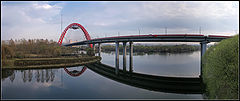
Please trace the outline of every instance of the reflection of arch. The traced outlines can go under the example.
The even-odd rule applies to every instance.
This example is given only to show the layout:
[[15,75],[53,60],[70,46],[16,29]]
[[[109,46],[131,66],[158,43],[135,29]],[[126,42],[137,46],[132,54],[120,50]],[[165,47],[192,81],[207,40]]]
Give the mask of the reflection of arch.
[[80,72],[76,70],[70,71],[65,67],[64,66],[65,73],[66,71],[68,75],[69,74],[71,76],[75,77],[79,76],[84,72],[86,71],[84,70],[88,69],[84,66]]
[[[68,25],[62,33],[59,39],[58,43],[61,47],[62,43],[62,42],[66,33],[69,28],[77,29],[79,29],[74,26],[76,26],[80,27],[83,32],[85,36],[86,40],[91,40],[91,38],[86,29],[81,25],[77,23],[73,23],[69,25]],[[91,49],[92,48],[92,44],[90,44]]]

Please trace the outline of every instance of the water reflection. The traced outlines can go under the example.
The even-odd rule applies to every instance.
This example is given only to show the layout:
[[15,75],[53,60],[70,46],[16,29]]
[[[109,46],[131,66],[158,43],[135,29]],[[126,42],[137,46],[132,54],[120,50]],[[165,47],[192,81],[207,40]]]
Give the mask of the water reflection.
[[[21,74],[22,81],[25,83],[26,82],[31,82],[34,76],[36,80],[38,82],[44,83],[45,82],[49,82],[49,79],[52,83],[54,80],[55,76],[55,72],[51,69],[28,69],[26,70],[20,70]],[[3,70],[2,73],[3,76],[2,77],[3,80],[5,80],[5,78],[9,78],[12,83],[15,79],[15,75],[17,71],[18,73],[18,70],[14,70],[8,69],[10,70]]]
[[[197,51],[192,51],[190,52],[184,52],[180,53],[182,52],[177,53],[173,53],[163,52],[135,52],[134,51],[133,56],[138,56],[153,55],[165,55],[169,56],[174,55],[180,55],[178,54],[185,55],[190,55],[195,54],[193,53]],[[102,52],[108,54],[115,55],[115,52],[109,51],[111,52],[106,51],[108,52]],[[123,55],[123,52],[119,51],[119,55]],[[127,55],[129,55],[128,51],[126,54]]]
[[[35,77],[38,83],[39,82],[45,83],[43,82],[49,82],[49,79],[52,83],[55,77],[55,71],[54,73],[52,69],[42,69],[40,70],[35,70]],[[33,76],[31,76],[30,75],[32,75],[32,72],[29,73],[29,79]],[[29,71],[33,71],[31,70],[30,70]]]
[[[20,70],[21,74],[22,81],[25,83],[26,82],[31,82],[34,76],[36,80],[38,82],[44,83],[45,82],[49,82],[49,81],[53,82],[55,77],[55,71],[54,73],[53,69],[27,69],[25,70]],[[87,67],[81,67],[83,68],[79,71],[80,70],[74,70],[76,69],[72,70],[71,66],[70,68],[68,67],[64,67],[64,71],[69,75],[73,77],[77,77],[84,73],[86,71]],[[7,69],[2,71],[3,74],[2,79],[5,80],[5,78],[9,78],[11,82],[13,82],[15,78],[15,73],[19,70],[15,70]]]
[[87,68],[84,66],[81,71],[76,70],[70,71],[65,67],[64,68],[65,72],[71,76],[74,77],[80,76],[83,72],[84,73]]
[[11,79],[13,80],[11,80],[12,82],[15,78],[14,70],[10,69],[6,69],[8,70],[2,70],[1,72],[2,76],[1,74],[1,79],[4,80],[9,77],[13,75],[14,73],[14,75]]
[[11,82],[13,82],[15,78],[15,71],[13,71],[12,76],[11,74],[9,78]]
[[171,93],[188,94],[201,94],[202,92],[201,83],[201,79],[197,77],[177,77],[159,76],[153,75],[126,71],[119,69],[118,74],[115,73],[115,68],[101,63],[96,63],[92,64],[87,64],[86,66],[93,71],[99,74],[116,81],[122,83],[136,87],[150,90],[155,91]]
[[[66,99],[130,99],[203,99],[202,94],[187,94],[177,93],[170,93],[169,90],[165,91],[161,88],[169,88],[168,84],[159,84],[163,81],[160,79],[153,79],[149,80],[146,75],[140,75],[143,74],[160,75],[165,76],[198,77],[199,75],[199,63],[200,51],[198,51],[193,54],[174,54],[152,55],[134,56],[134,70],[133,75],[125,75],[115,76],[115,71],[111,69],[97,68],[99,72],[108,73],[111,77],[106,77],[91,70],[84,70],[83,66],[72,67],[70,68],[66,67],[70,72],[74,74],[78,74],[83,71],[81,75],[77,77],[75,76],[73,77],[66,72],[64,68],[50,69],[41,69],[19,70],[6,70],[3,72],[2,79],[3,90],[2,93],[4,99]],[[101,62],[114,67],[115,66],[114,61],[115,54],[111,54],[101,53],[102,58]],[[122,69],[122,55],[120,55],[120,69]],[[182,88],[178,86],[173,88]],[[127,68],[128,66],[128,60],[127,62]],[[28,83],[30,79],[31,83]],[[111,74],[114,74],[112,77]]]

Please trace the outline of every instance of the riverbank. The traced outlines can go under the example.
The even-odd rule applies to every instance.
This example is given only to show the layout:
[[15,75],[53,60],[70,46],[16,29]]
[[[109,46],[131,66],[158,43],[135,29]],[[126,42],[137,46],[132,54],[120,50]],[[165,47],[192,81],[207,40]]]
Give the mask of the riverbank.
[[223,40],[219,43],[217,45],[213,46],[208,49],[203,57],[202,63],[203,73],[203,81],[205,88],[205,95],[206,95],[208,99],[238,99],[239,97],[239,92],[238,94],[239,88],[239,63],[238,58],[239,60],[239,35],[237,35],[232,38],[224,40]]
[[2,39],[2,43],[1,60],[2,58],[1,64],[1,68],[4,69],[27,69],[32,68],[53,68],[66,67],[83,65],[84,64],[96,62],[101,60],[101,57],[94,56],[90,53],[92,52],[87,51],[87,54],[82,53],[78,53],[79,51],[77,48],[73,47],[63,47],[65,46],[59,47],[58,43],[52,40],[42,39],[32,39],[24,40],[26,39],[15,40],[15,41],[11,39],[12,40],[7,40],[3,41]]
[[97,56],[89,56],[87,57],[74,57],[50,58],[31,58],[15,59],[7,60],[8,65],[4,66],[2,66],[2,69],[31,69],[53,68],[68,67],[77,66],[90,63],[99,62],[101,59],[101,57]]

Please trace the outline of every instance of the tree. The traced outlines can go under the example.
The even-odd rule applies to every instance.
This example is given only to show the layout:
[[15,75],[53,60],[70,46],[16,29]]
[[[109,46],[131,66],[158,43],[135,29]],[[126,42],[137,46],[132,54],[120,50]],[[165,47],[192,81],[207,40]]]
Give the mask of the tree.
[[94,53],[94,52],[93,48],[87,48],[86,51],[87,51],[87,55],[92,56],[96,55]]

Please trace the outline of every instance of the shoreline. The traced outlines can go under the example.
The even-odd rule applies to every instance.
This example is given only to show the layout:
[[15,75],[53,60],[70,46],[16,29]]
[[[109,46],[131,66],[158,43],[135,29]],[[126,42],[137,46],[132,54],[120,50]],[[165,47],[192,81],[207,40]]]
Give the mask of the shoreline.
[[[39,63],[48,61],[53,62],[54,60],[58,60],[58,62],[63,62],[61,63],[46,64],[40,65],[36,64],[28,65],[19,65],[5,66],[1,66],[2,70],[9,69],[38,69],[54,68],[69,67],[80,66],[86,64],[97,62],[101,61],[101,57],[95,56],[93,57],[76,58],[70,57],[72,58],[38,58],[30,59],[32,58],[22,59],[18,59],[12,60],[13,64],[17,64],[19,61],[22,62],[26,63],[31,62],[39,61],[41,62]],[[70,63],[67,61],[65,60],[74,60],[74,61]],[[85,59],[87,60],[82,61],[80,60]]]

